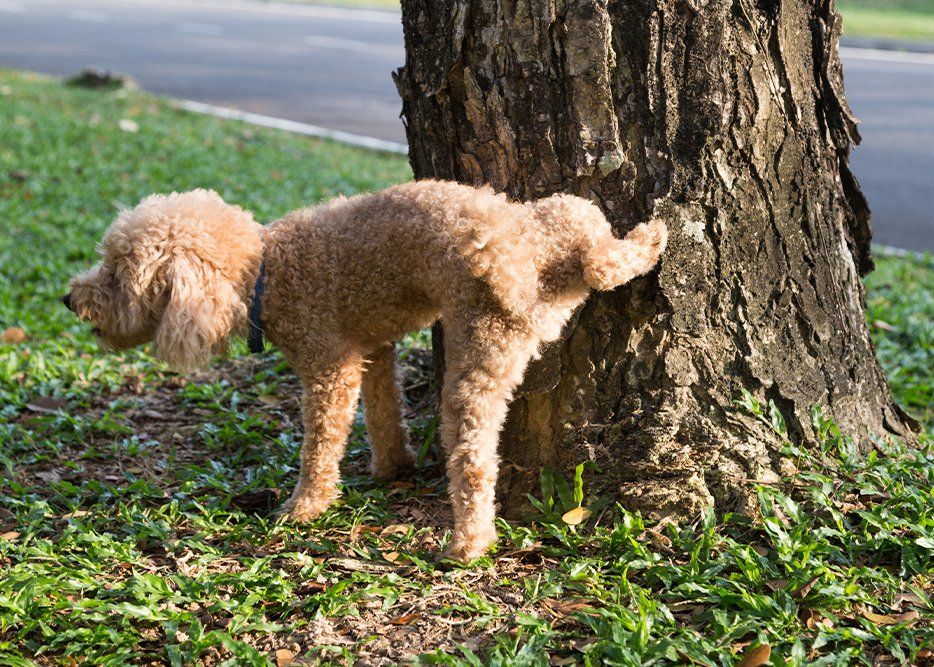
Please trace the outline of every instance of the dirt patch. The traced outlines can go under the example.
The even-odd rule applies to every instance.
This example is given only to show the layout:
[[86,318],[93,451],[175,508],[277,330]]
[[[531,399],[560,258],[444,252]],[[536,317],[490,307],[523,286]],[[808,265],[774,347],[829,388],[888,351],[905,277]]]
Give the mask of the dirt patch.
[[[211,572],[239,573],[257,558],[272,557],[271,566],[294,575],[294,597],[285,613],[280,611],[265,620],[291,629],[277,632],[253,632],[236,635],[281,665],[352,664],[362,667],[405,664],[412,656],[439,651],[460,656],[459,645],[475,651],[494,641],[493,634],[518,634],[517,613],[546,618],[557,625],[573,623],[567,605],[548,599],[529,604],[522,593],[525,580],[560,564],[545,556],[540,546],[501,552],[493,569],[420,568],[405,554],[397,554],[391,526],[357,526],[349,531],[333,530],[315,534],[314,539],[339,545],[333,553],[308,552],[304,557],[321,566],[315,579],[301,581],[302,562],[295,557],[295,544],[227,544],[228,556],[210,561]],[[219,386],[240,396],[237,408],[252,414],[254,429],[273,422],[276,432],[291,430],[301,438],[300,384],[292,375],[277,377],[274,394],[256,394],[255,377],[276,369],[279,358],[247,358],[226,361],[197,376],[128,377],[118,393],[107,395],[89,395],[66,409],[85,424],[106,423],[106,428],[89,428],[83,437],[65,441],[59,449],[14,471],[15,482],[34,489],[65,481],[77,486],[90,480],[124,487],[129,477],[151,481],[168,501],[183,483],[172,473],[189,465],[201,465],[217,453],[208,451],[201,433],[205,423],[224,410],[193,406],[187,396],[192,385]],[[429,554],[429,560],[438,560],[440,537],[453,523],[441,465],[431,460],[438,452],[433,448],[420,479],[421,494],[408,493],[414,485],[403,483],[387,491],[393,516],[415,536],[404,546],[407,554]],[[176,573],[195,578],[204,573],[185,543],[196,531],[177,525],[169,545],[139,543],[144,568],[163,577]],[[408,353],[401,364],[409,418],[424,423],[433,419],[429,353],[417,351]],[[286,491],[270,488],[234,496],[231,502],[247,512],[268,516],[281,502]],[[322,614],[318,600],[337,585],[343,594],[359,600],[351,613]],[[45,412],[40,404],[20,415],[19,422],[24,432],[36,431],[37,441],[56,413]],[[163,628],[141,627],[138,647],[141,654],[161,655],[167,639]],[[224,631],[231,618],[203,609],[188,609],[196,613],[204,631]],[[232,656],[219,645],[202,653],[197,664],[212,667]],[[363,454],[345,462],[345,475],[366,473],[367,457]],[[369,596],[364,589],[374,581],[397,590],[390,596]],[[133,567],[114,573],[113,584],[131,576]],[[60,664],[50,655],[35,656],[36,664]],[[139,664],[162,665],[163,659],[140,659]],[[361,558],[362,542],[375,557]],[[241,479],[230,479],[230,487],[235,489]],[[52,524],[65,526],[65,515]]]

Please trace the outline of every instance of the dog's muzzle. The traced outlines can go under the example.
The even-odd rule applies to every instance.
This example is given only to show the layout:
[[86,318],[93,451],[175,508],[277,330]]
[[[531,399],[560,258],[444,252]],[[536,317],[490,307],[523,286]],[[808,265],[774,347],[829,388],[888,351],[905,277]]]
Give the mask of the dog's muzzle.
[[70,293],[63,296],[61,300],[65,307],[74,312],[72,305],[72,296]]

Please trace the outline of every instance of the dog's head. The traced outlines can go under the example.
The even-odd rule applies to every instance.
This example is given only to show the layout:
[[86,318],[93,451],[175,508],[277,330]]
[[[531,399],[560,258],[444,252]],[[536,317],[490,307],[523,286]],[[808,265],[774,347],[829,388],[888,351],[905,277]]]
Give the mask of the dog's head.
[[225,349],[228,336],[244,327],[253,283],[262,262],[261,226],[254,222],[250,213],[226,203],[213,191],[196,190],[186,193],[148,196],[135,208],[121,212],[106,233],[98,248],[103,260],[98,265],[72,279],[63,303],[83,321],[91,322],[100,345],[118,351],[153,341],[156,356],[185,371],[207,362],[212,352]]

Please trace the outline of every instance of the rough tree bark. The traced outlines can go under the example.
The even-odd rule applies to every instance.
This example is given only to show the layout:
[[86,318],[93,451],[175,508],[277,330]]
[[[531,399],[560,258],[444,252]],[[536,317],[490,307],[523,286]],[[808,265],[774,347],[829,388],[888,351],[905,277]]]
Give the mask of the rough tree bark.
[[602,482],[624,506],[655,518],[686,518],[713,504],[720,511],[750,508],[750,479],[773,480],[783,471],[780,443],[772,432],[734,406],[742,387],[779,408],[794,439],[814,442],[809,408],[817,403],[865,448],[872,447],[871,435],[911,439],[911,419],[893,402],[864,323],[862,276],[871,270],[869,209],[847,164],[850,146],[858,141],[857,124],[846,103],[837,46],[842,22],[829,0],[477,0],[402,0],[407,62],[397,74],[414,175],[489,184],[522,200],[565,190],[591,199],[603,208],[620,236],[651,215],[666,220],[670,234],[669,247],[657,272],[612,293],[593,295],[561,341],[530,370],[501,437],[501,496],[512,510],[537,483],[541,465],[567,471],[582,460],[596,460],[603,472]]

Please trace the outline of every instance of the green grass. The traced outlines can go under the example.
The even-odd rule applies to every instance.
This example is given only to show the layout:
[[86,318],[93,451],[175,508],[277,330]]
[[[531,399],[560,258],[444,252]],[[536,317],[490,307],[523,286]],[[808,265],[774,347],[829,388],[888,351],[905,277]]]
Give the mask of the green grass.
[[[586,468],[570,484],[545,471],[536,519],[522,525],[501,524],[497,551],[470,570],[436,561],[451,521],[434,437],[436,418],[424,410],[418,372],[407,375],[415,436],[424,464],[416,484],[385,485],[369,477],[363,424],[356,424],[343,470],[342,496],[333,510],[306,528],[275,524],[267,511],[295,478],[299,440],[298,383],[276,354],[233,359],[186,379],[153,365],[143,349],[122,355],[99,354],[88,331],[57,303],[69,276],[94,261],[94,245],[118,208],[151,192],[210,186],[264,220],[337,193],[375,189],[412,177],[404,159],[174,111],[165,101],[125,91],[87,92],[29,75],[0,71],[0,331],[21,327],[27,339],[0,346],[0,665],[263,665],[290,664],[593,665],[728,665],[767,645],[770,665],[931,664],[934,459],[928,447],[913,453],[889,443],[867,460],[853,457],[851,442],[815,411],[822,449],[809,455],[789,443],[786,451],[802,472],[781,484],[759,487],[759,515],[705,516],[689,527],[653,526],[588,493]],[[868,318],[895,394],[931,427],[933,275],[931,258],[882,257],[869,281]],[[737,406],[782,429],[770,407],[743,396]],[[572,528],[560,516],[581,504],[595,511],[588,521]],[[409,364],[419,364],[417,346],[406,353]],[[139,131],[121,130],[121,120],[133,120]]]
[[897,39],[898,40],[934,42],[934,4],[929,0],[841,0],[835,4],[836,9],[843,16],[844,36]]

